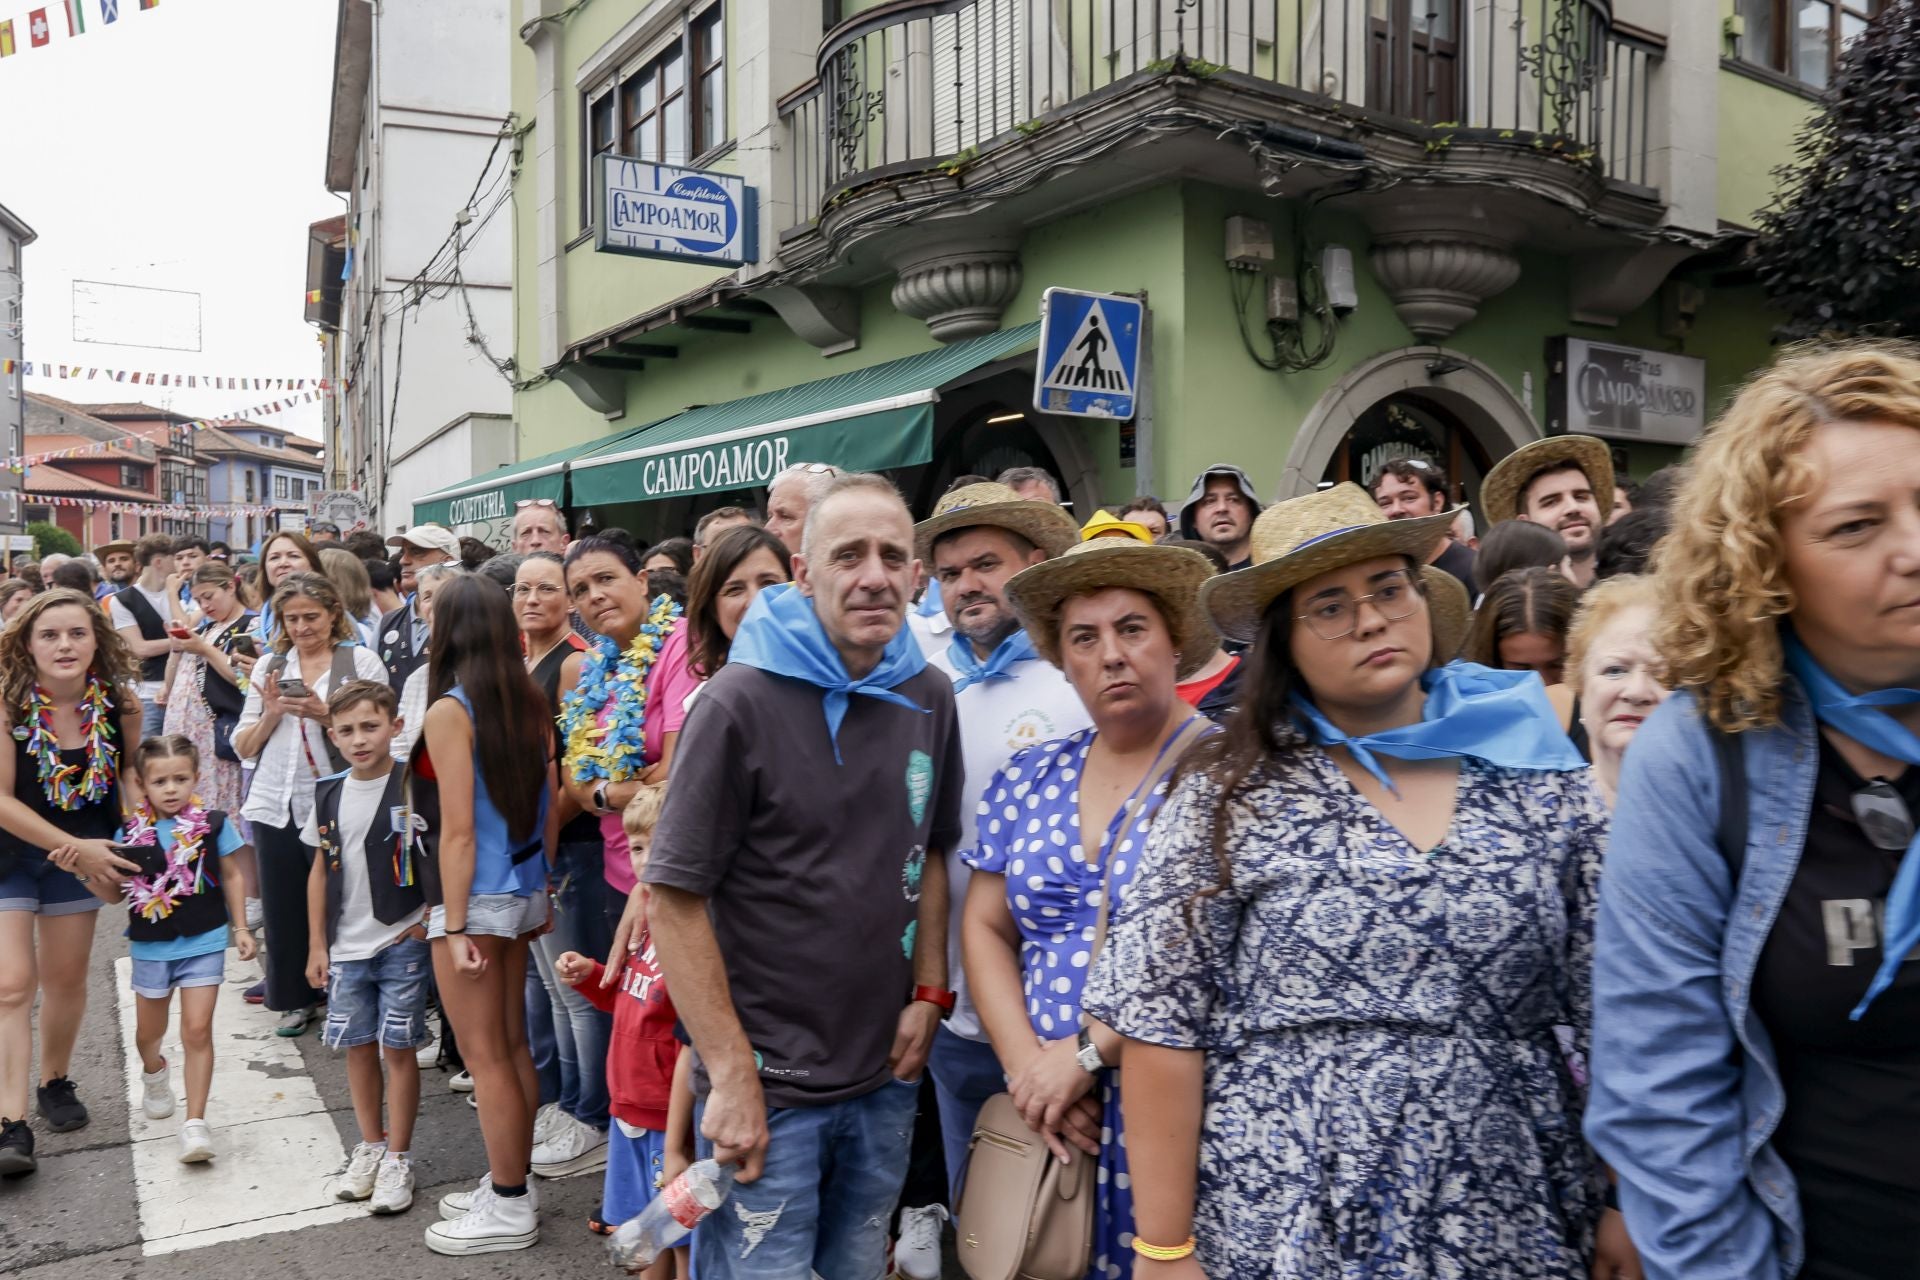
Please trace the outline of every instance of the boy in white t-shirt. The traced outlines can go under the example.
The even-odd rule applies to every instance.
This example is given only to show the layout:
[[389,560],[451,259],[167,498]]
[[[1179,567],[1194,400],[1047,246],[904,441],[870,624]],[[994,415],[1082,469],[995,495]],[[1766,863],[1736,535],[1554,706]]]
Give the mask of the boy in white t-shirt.
[[335,1189],[339,1200],[370,1200],[374,1214],[400,1213],[412,1205],[414,1182],[408,1155],[421,1092],[417,1050],[429,1041],[425,1018],[430,961],[424,926],[424,895],[415,872],[416,839],[404,774],[389,752],[399,726],[397,697],[384,682],[355,679],[329,696],[329,735],[351,768],[320,780],[302,840],[316,849],[308,890],[311,947],[306,980],[330,992],[323,1043],[347,1050],[349,1084],[362,1137]]

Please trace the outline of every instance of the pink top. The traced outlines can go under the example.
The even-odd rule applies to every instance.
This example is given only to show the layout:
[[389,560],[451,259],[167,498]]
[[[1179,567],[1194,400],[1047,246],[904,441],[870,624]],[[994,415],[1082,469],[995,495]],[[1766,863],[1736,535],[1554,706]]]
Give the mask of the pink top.
[[[681,730],[686,718],[685,701],[699,682],[692,672],[685,619],[675,622],[672,632],[649,671],[646,682],[646,715],[643,727],[643,763],[650,767],[661,758],[665,734]],[[631,866],[630,847],[619,812],[602,815],[600,821],[604,844],[604,876],[609,885],[622,894],[630,893],[637,882]]]

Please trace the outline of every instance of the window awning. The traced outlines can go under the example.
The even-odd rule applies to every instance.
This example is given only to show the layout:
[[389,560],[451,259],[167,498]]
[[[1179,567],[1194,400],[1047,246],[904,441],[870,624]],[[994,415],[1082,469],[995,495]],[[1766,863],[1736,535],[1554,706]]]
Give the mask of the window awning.
[[723,403],[697,407],[596,448],[568,462],[574,506],[636,502],[763,485],[787,466],[803,462],[822,462],[861,472],[918,465],[931,460],[933,411],[941,386],[975,369],[1036,345],[1040,326],[1035,322],[837,376]]

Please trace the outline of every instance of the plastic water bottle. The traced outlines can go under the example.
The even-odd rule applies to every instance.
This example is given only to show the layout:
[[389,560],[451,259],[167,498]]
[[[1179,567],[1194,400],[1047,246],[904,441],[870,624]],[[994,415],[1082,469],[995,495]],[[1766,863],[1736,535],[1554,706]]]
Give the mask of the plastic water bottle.
[[639,1273],[685,1239],[706,1216],[726,1202],[733,1185],[734,1167],[708,1159],[693,1164],[669,1184],[637,1215],[620,1225],[607,1246],[614,1265],[630,1273]]

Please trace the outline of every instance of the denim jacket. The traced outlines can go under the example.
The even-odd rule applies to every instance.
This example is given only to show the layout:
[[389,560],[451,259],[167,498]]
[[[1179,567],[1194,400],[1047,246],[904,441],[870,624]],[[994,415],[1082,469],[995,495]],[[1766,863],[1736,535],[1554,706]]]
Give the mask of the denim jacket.
[[1784,680],[1780,726],[1739,734],[1746,767],[1749,823],[1743,869],[1737,886],[1717,842],[1720,776],[1710,732],[1692,693],[1676,693],[1639,729],[1626,756],[1601,892],[1596,945],[1591,1097],[1584,1124],[1591,1144],[1617,1173],[1621,1206],[1648,1280],[1784,1280],[1799,1271],[1803,1255],[1802,1224],[1794,1179],[1770,1142],[1786,1106],[1777,1056],[1752,1004],[1751,989],[1758,961],[1794,877],[1807,833],[1818,766],[1817,731],[1809,704],[1796,682]]

